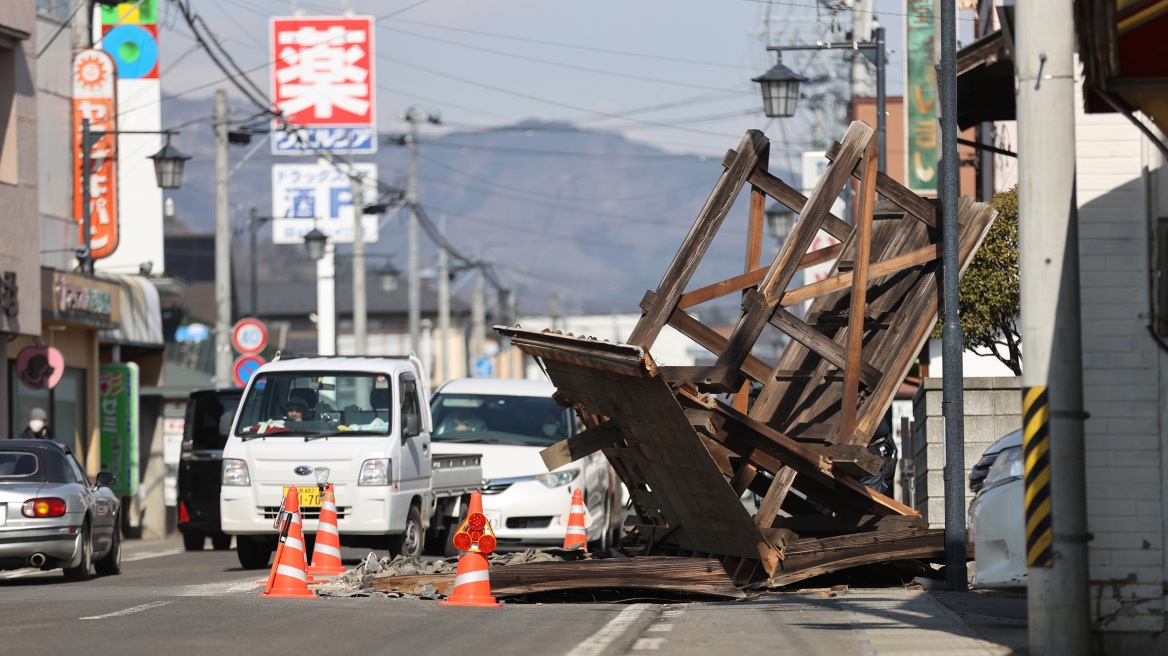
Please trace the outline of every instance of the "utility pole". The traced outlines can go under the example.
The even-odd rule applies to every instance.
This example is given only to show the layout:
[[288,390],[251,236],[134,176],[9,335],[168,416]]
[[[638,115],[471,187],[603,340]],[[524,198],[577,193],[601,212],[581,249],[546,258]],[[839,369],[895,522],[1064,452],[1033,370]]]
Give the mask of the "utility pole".
[[484,355],[485,347],[484,325],[486,320],[485,313],[485,276],[480,264],[477,273],[478,277],[476,280],[472,298],[471,319],[472,323],[471,330],[471,345],[469,361],[469,371],[475,372],[477,361]]
[[260,226],[266,219],[257,216],[256,208],[252,207],[249,211],[248,225],[249,237],[250,281],[250,316],[254,318],[258,313],[257,253],[256,234]]
[[336,316],[335,293],[335,242],[330,238],[325,244],[324,255],[317,262],[317,313],[318,355],[331,356],[336,354]]
[[418,244],[418,220],[416,206],[418,202],[418,122],[419,116],[415,108],[410,107],[405,115],[405,119],[410,125],[410,165],[407,198],[409,209],[407,238],[408,242],[407,266],[408,272],[408,325],[411,353],[417,353],[419,348],[420,308],[420,286]]
[[363,226],[364,205],[363,192],[363,180],[350,158],[349,167],[352,200],[351,204],[354,216],[352,302],[355,355],[365,355],[367,351],[367,318]]
[[1019,1],[1015,7],[1019,186],[1019,246],[1022,338],[1026,346],[1026,361],[1022,376],[1023,406],[1029,650],[1032,655],[1075,656],[1089,654],[1090,620],[1083,424],[1086,417],[1083,407],[1079,285],[1079,248],[1077,224],[1075,125],[1074,17],[1056,0]]
[[215,288],[216,310],[215,353],[215,384],[223,388],[231,383],[232,349],[230,343],[232,294],[230,283],[231,269],[230,223],[228,189],[228,120],[227,99],[225,89],[216,90],[213,121],[215,132]]
[[449,335],[450,323],[449,254],[446,246],[445,237],[446,217],[444,213],[439,219],[439,230],[442,237],[439,244],[438,259],[439,333],[441,342],[439,347],[440,359],[440,382],[444,382],[450,379],[450,362]]
[[940,112],[942,157],[940,176],[942,208],[943,289],[944,321],[942,326],[943,382],[943,396],[942,407],[945,432],[945,466],[943,471],[945,516],[944,536],[945,546],[946,581],[951,590],[968,590],[967,568],[964,437],[963,339],[958,305],[959,287],[959,233],[958,208],[959,186],[959,157],[957,148],[956,11],[954,2],[941,2]]

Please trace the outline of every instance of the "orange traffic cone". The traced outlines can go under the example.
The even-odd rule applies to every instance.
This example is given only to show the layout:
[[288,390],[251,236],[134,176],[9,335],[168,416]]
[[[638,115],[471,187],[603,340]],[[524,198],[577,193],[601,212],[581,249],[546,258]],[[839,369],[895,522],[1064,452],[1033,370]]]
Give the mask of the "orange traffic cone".
[[585,508],[581,488],[576,488],[573,492],[568,524],[562,548],[573,548],[578,547],[587,552],[587,537],[584,518]]
[[458,563],[453,589],[446,599],[438,604],[448,606],[496,607],[502,606],[491,594],[489,579],[489,564],[485,555],[494,551],[497,543],[491,527],[482,511],[481,496],[478,491],[473,491],[471,497],[467,517],[460,526],[453,540],[456,547],[463,551]]
[[318,596],[307,587],[307,575],[305,569],[305,549],[299,509],[297,488],[293,486],[289,490],[285,499],[284,511],[287,515],[284,525],[281,529],[281,541],[278,547],[275,560],[264,592],[258,596],[264,597],[286,597],[293,598],[314,597]]
[[341,557],[334,488],[331,483],[326,486],[322,496],[322,503],[311,565],[307,569],[308,575],[314,579],[321,577],[327,578],[343,573],[346,569],[341,562]]

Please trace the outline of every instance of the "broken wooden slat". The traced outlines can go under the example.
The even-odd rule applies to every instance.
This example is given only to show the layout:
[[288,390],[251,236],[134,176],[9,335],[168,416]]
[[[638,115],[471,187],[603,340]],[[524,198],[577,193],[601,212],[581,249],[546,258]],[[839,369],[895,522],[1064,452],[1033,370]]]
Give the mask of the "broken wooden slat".
[[[802,343],[841,369],[847,367],[847,360],[844,348],[818,331],[812,328],[785,309],[779,307],[771,317],[770,323],[794,339]],[[862,381],[869,387],[874,387],[881,378],[883,374],[862,359],[857,369]]]
[[659,366],[662,375],[672,387],[680,383],[687,383],[704,392],[727,393],[738,392],[745,378],[738,369],[732,370],[728,367],[715,365],[699,365],[695,366]]
[[816,576],[856,566],[902,559],[944,559],[944,529],[907,529],[900,531],[880,531],[820,539],[802,539],[784,548],[783,571],[768,579],[768,587],[781,587]]
[[839,442],[851,443],[855,431],[857,402],[859,398],[859,389],[865,328],[864,322],[867,302],[869,259],[872,243],[872,212],[876,197],[876,167],[877,143],[869,143],[861,163],[864,173],[861,184],[854,266],[852,271],[853,279],[850,295],[850,319],[848,324],[845,374]]
[[[685,309],[713,299],[719,298],[736,291],[740,291],[759,284],[765,277],[770,267],[763,267],[683,294],[678,303],[678,308]],[[833,245],[810,252],[803,256],[798,265],[797,269],[802,270],[831,260],[837,257],[843,244],[833,244]]]
[[[802,214],[807,202],[807,197],[797,190],[765,170],[756,169],[751,175],[748,181],[755,187],[761,189],[796,214]],[[828,212],[821,227],[824,231],[842,241],[850,234],[852,227],[844,220]]]
[[612,420],[608,420],[598,426],[591,428],[559,442],[540,451],[541,458],[549,471],[556,469],[612,445],[618,440],[623,439],[619,429]]
[[749,130],[741,141],[732,164],[723,173],[678,252],[666,271],[658,288],[655,301],[638,322],[628,339],[628,343],[649,348],[676,308],[677,302],[721,225],[744,182],[755,168],[759,160],[769,154],[769,141],[758,130]]
[[[668,324],[712,353],[717,354],[721,353],[727,342],[726,338],[688,314],[677,308],[669,318]],[[761,382],[769,378],[771,367],[754,356],[748,356],[741,366],[742,372],[753,379]],[[650,307],[655,299],[655,292],[647,291],[642,303],[642,308]]]
[[[874,280],[900,272],[909,268],[928,263],[940,258],[940,243],[924,247],[871,265],[869,271],[869,279]],[[847,288],[852,285],[853,272],[844,272],[787,292],[783,298],[782,305],[789,307],[813,299],[825,294]]]

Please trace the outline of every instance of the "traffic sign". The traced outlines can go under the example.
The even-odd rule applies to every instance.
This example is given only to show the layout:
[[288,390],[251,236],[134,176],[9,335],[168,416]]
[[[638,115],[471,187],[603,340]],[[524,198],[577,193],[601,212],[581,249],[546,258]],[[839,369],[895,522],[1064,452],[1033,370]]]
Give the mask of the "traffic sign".
[[232,373],[234,381],[240,387],[245,386],[250,379],[258,369],[266,361],[259,355],[250,354],[241,356],[234,361],[232,368]]
[[260,320],[252,318],[244,318],[237,322],[232,331],[232,345],[238,351],[244,354],[260,353],[267,344],[268,333],[265,325]]

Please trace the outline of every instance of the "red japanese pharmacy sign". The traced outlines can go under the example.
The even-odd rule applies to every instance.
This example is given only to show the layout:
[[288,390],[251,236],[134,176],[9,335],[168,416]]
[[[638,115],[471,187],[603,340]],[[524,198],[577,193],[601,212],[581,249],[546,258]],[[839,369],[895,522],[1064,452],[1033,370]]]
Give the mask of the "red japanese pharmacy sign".
[[73,97],[74,161],[74,217],[79,227],[79,244],[84,244],[83,223],[83,179],[84,155],[82,151],[82,120],[88,118],[90,130],[107,133],[94,143],[90,151],[90,222],[91,228],[90,247],[93,260],[110,256],[118,246],[118,219],[116,155],[116,100],[115,67],[113,58],[103,50],[87,49],[74,55],[72,71]]
[[272,92],[274,103],[293,130],[289,132],[273,133],[273,152],[279,154],[311,154],[312,148],[357,153],[376,152],[375,124],[374,31],[372,17],[291,17],[271,19],[272,69]]

